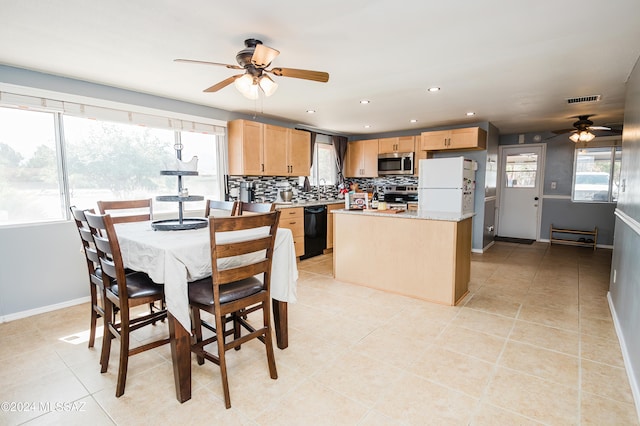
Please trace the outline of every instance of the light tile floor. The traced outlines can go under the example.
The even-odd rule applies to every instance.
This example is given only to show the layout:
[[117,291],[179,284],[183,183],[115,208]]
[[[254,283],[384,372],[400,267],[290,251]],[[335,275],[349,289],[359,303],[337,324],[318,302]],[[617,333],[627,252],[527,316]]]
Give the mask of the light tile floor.
[[[202,367],[193,362],[193,399],[183,404],[176,402],[169,346],[131,357],[126,393],[120,398],[114,398],[118,348],[115,344],[108,373],[99,374],[99,340],[95,349],[86,349],[88,305],[81,305],[0,325],[0,401],[15,402],[10,412],[4,404],[0,413],[0,425],[31,424],[190,424],[194,423],[260,425],[397,425],[402,424],[471,425],[638,425],[638,418],[606,299],[611,251],[575,247],[498,243],[484,254],[473,255],[470,293],[459,307],[446,307],[332,280],[332,255],[316,257],[299,263],[298,303],[290,305],[290,348],[275,351],[279,377],[276,381],[269,379],[263,348],[259,343],[246,343],[240,352],[231,351],[228,356],[232,409],[224,410],[218,367],[209,363]],[[136,332],[139,341],[167,331],[163,323],[148,332]],[[60,340],[68,336],[80,336],[74,340]]]

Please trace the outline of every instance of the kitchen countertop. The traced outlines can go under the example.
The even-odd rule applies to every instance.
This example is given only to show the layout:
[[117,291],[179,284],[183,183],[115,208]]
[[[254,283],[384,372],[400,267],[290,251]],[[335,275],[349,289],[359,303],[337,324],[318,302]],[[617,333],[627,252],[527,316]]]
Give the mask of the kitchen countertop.
[[361,210],[354,210],[341,209],[331,212],[337,214],[364,215],[371,216],[382,216],[398,218],[418,219],[429,220],[434,220],[455,222],[459,222],[472,217],[476,214],[475,213],[459,214],[455,213],[432,211],[423,211],[419,210],[415,211],[407,211],[399,213],[384,213],[369,209]]
[[310,200],[297,202],[285,203],[276,203],[276,208],[281,209],[301,207],[313,206],[335,204],[344,204],[344,199],[329,199],[325,200]]

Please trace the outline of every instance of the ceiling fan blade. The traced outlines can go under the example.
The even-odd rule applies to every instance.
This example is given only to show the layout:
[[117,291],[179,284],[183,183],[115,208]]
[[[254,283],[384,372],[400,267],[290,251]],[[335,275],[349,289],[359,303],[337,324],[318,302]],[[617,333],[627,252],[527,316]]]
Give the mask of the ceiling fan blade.
[[329,74],[325,72],[307,70],[288,68],[274,68],[270,70],[265,71],[270,72],[277,76],[282,76],[309,80],[321,82],[327,82],[329,79]]
[[252,64],[258,68],[265,68],[281,53],[277,50],[269,47],[262,44],[257,44],[251,59]]
[[204,61],[185,59],[174,59],[174,62],[177,62],[192,63],[210,65],[223,66],[230,69],[237,69],[242,70],[243,68],[237,65],[232,65],[228,64],[205,61]]
[[235,75],[228,78],[204,90],[204,92],[215,92],[229,85],[235,81],[237,79],[243,76],[245,74],[238,74],[240,75]]
[[611,128],[603,126],[590,126],[589,129],[592,130],[607,130],[607,131],[611,130]]

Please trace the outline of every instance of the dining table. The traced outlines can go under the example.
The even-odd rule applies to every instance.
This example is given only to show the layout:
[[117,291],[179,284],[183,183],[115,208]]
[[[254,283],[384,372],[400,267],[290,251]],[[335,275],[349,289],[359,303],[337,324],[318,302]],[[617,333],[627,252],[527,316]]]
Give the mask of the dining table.
[[[164,284],[172,358],[177,399],[181,402],[191,399],[191,321],[188,296],[188,283],[211,275],[210,227],[196,229],[163,231],[153,229],[150,221],[115,224],[115,227],[125,268],[147,273],[155,283]],[[288,303],[294,303],[297,299],[296,289],[298,276],[294,244],[291,230],[278,227],[274,246],[270,286],[277,347],[284,350],[288,345]],[[268,227],[256,229],[218,233],[216,237],[219,242],[239,241],[262,233],[266,234]],[[222,267],[231,267],[252,261],[244,255],[227,261]]]

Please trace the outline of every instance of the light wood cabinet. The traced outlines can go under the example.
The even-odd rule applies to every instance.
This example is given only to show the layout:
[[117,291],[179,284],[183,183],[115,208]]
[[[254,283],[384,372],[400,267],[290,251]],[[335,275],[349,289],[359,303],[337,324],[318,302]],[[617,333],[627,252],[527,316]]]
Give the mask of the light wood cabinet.
[[345,177],[377,177],[378,175],[377,169],[378,151],[378,139],[371,140],[362,140],[350,142],[347,149],[347,154],[344,173]]
[[343,202],[338,204],[331,204],[327,205],[327,228],[326,249],[333,249],[333,230],[334,214],[330,212],[334,210],[342,209],[346,206]]
[[292,232],[294,243],[296,257],[304,256],[304,211],[303,207],[296,207],[294,208],[286,208],[280,209],[279,227],[290,229]]
[[414,175],[419,177],[419,168],[420,160],[423,159],[432,158],[434,154],[430,151],[426,151],[421,149],[421,138],[416,136],[415,140],[415,144],[414,167]]
[[485,130],[478,127],[462,128],[438,131],[424,132],[421,135],[421,142],[420,149],[428,151],[433,150],[482,150],[486,149],[486,141],[487,135]]
[[228,137],[229,171],[231,175],[286,176],[307,176],[310,172],[310,136],[308,132],[244,120],[233,120],[228,123]]
[[289,175],[294,176],[309,176],[311,167],[311,162],[310,158],[311,154],[311,145],[310,134],[309,132],[293,129],[288,129],[288,151],[287,156],[289,168]]
[[263,124],[263,146],[262,144],[264,163],[264,175],[271,176],[287,176],[289,169],[287,159],[287,153],[288,149],[286,141],[287,139],[287,129],[282,127],[267,124]]
[[398,152],[403,153],[410,152],[414,152],[415,148],[415,136],[405,136],[401,137],[385,138],[378,140],[379,154],[388,153],[393,153]]
[[228,149],[229,171],[230,175],[264,175],[263,142],[263,124],[245,120],[235,120],[228,122]]

